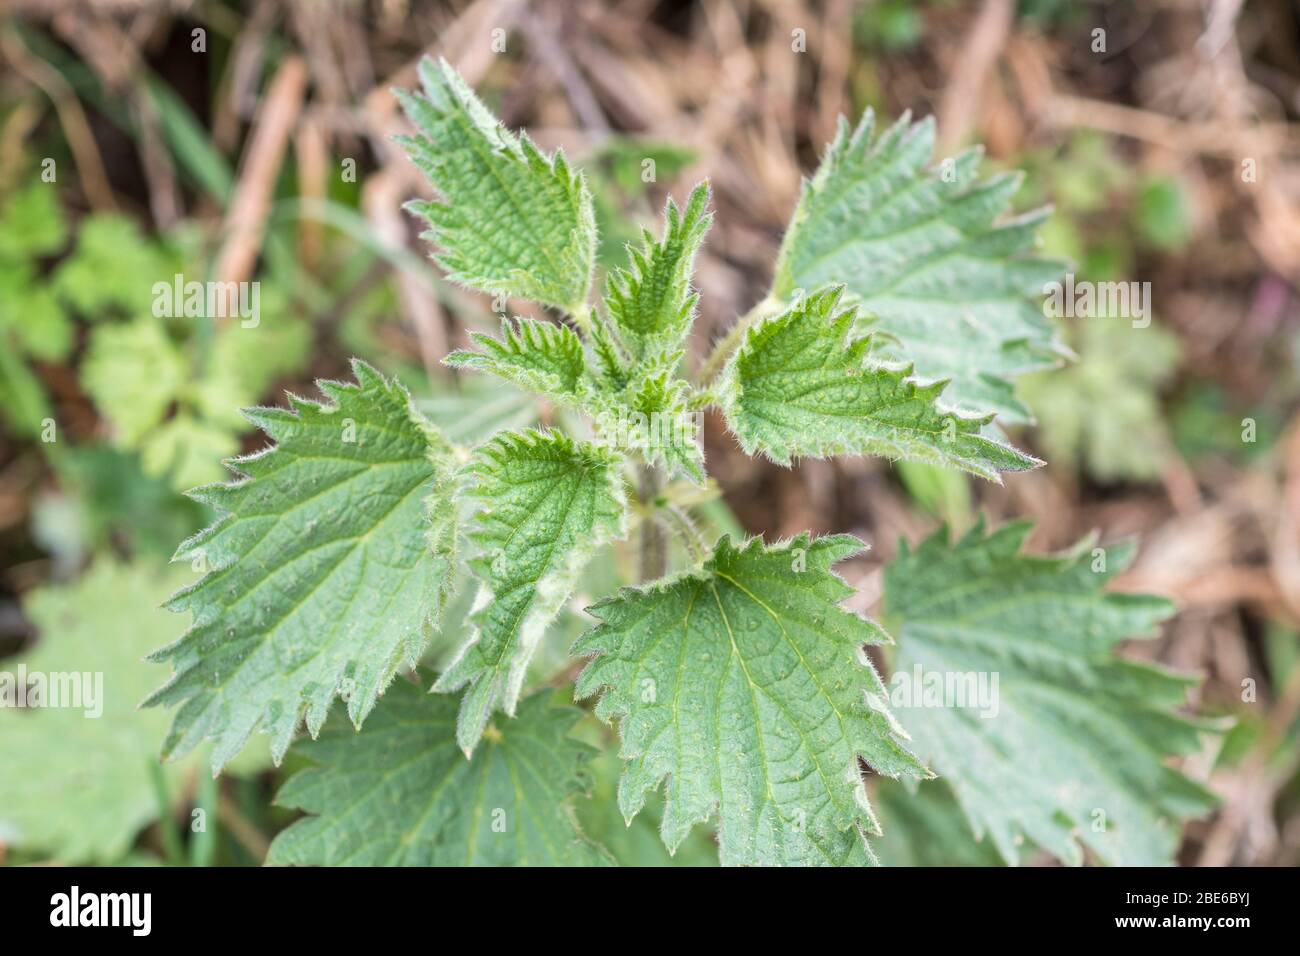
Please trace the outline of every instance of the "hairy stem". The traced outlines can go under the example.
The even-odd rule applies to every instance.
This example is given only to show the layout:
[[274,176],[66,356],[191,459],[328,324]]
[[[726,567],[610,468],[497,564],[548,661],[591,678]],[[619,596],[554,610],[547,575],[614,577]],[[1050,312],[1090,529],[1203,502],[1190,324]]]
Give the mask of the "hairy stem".
[[736,322],[723,338],[718,341],[700,369],[697,381],[703,386],[710,385],[740,343],[746,331],[759,319],[773,312],[779,304],[770,297],[766,297]]
[[708,550],[697,527],[685,510],[674,504],[670,504],[665,510],[665,514],[672,519],[679,536],[690,552],[692,560],[697,564],[703,562]]
[[575,324],[584,337],[589,337],[592,332],[592,311],[589,305],[583,303],[570,310],[569,314]]
[[640,527],[639,546],[639,579],[642,584],[662,578],[667,571],[667,534],[660,521],[655,503],[664,486],[663,472],[653,464],[645,462],[638,465],[638,498],[647,511]]

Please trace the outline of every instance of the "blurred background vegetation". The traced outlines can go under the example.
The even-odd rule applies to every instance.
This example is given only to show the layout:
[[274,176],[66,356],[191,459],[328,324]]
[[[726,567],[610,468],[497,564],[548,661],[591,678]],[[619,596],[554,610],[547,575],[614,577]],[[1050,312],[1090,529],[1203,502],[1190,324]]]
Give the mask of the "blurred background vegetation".
[[[784,224],[840,113],[937,114],[944,152],[978,139],[996,167],[1026,170],[1019,208],[1056,207],[1043,235],[1046,251],[1071,259],[1078,279],[1150,281],[1153,323],[1062,320],[1076,363],[1021,383],[1039,424],[1013,437],[1050,464],[998,486],[930,468],[864,459],[804,462],[787,471],[743,456],[713,419],[705,435],[710,467],[723,495],[705,511],[716,526],[768,535],[850,530],[874,546],[846,569],[861,612],[876,607],[882,562],[944,521],[963,529],[978,515],[1035,519],[1034,548],[1062,548],[1095,528],[1105,541],[1140,535],[1141,557],[1119,586],[1168,594],[1182,609],[1160,638],[1133,651],[1208,677],[1196,706],[1237,720],[1222,749],[1186,769],[1222,795],[1222,810],[1189,828],[1179,861],[1189,865],[1300,863],[1300,376],[1300,5],[1280,0],[1149,0],[1143,3],[1052,0],[729,0],[725,2],[236,0],[10,0],[0,36],[0,669],[103,670],[111,692],[104,720],[0,710],[0,860],[11,861],[256,864],[288,815],[271,805],[280,772],[255,748],[215,782],[190,762],[161,769],[155,758],[169,715],[133,707],[166,673],[140,658],[178,635],[184,622],[156,607],[199,569],[166,567],[172,549],[210,517],[181,491],[223,477],[222,459],[264,444],[236,409],[313,391],[315,377],[341,377],[354,353],[407,382],[432,417],[462,439],[555,414],[512,392],[461,381],[438,361],[472,329],[495,326],[487,300],[444,283],[399,204],[427,188],[389,139],[404,127],[388,89],[412,84],[419,55],[445,54],[510,126],[525,126],[545,148],[563,147],[587,173],[597,200],[606,265],[664,201],[709,176],[718,218],[697,270],[703,299],[694,359],[766,290]],[[176,276],[260,282],[259,328],[154,315],[152,284]],[[613,805],[615,760],[602,756],[583,824],[629,862],[666,863],[650,814],[625,831]],[[986,847],[945,845],[881,847],[895,862],[988,862]],[[536,666],[543,677],[567,672],[563,651],[582,621],[566,617]],[[936,789],[920,804],[879,794],[888,818],[947,814]],[[586,583],[589,595],[610,588],[631,557],[620,552]],[[716,854],[700,833],[673,862],[706,863]]]

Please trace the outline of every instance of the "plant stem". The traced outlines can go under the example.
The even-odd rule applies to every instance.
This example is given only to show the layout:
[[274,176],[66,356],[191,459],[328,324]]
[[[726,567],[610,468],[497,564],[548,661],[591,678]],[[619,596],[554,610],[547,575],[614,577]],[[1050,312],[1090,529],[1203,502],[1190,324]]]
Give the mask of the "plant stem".
[[184,866],[184,857],[181,837],[173,811],[170,794],[162,765],[155,759],[148,761],[150,780],[155,796],[159,813],[158,826],[166,861],[173,866]]
[[756,320],[770,313],[778,304],[770,297],[762,300],[736,322],[723,338],[718,341],[699,371],[698,381],[702,387],[710,385],[727,360],[739,345],[745,333]]
[[584,303],[573,308],[569,313],[574,322],[584,337],[590,337],[592,330],[592,314],[590,306]]
[[671,503],[665,510],[665,514],[672,518],[675,523],[681,539],[691,554],[692,560],[697,564],[703,562],[708,550],[695,524],[685,510]]
[[264,861],[269,848],[269,841],[258,826],[249,820],[240,810],[235,801],[225,794],[219,794],[218,805],[218,818],[226,827],[232,838],[250,854],[259,863]]
[[664,477],[659,468],[647,462],[638,464],[638,498],[647,511],[641,524],[639,542],[639,579],[642,584],[662,578],[667,570],[667,535],[658,517],[655,502],[664,487]]
[[218,795],[219,787],[217,779],[208,773],[199,773],[198,778],[198,794],[196,800],[196,808],[203,810],[203,829],[192,832],[189,844],[189,861],[191,866],[200,867],[208,867],[213,866],[217,845],[218,811]]

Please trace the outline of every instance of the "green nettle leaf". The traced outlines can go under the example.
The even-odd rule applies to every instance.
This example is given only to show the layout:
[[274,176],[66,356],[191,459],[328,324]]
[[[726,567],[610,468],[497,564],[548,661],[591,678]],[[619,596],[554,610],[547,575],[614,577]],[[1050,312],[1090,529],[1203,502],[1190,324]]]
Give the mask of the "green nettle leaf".
[[1169,459],[1172,445],[1158,393],[1179,368],[1179,341],[1171,332],[1157,325],[1134,328],[1127,319],[1097,316],[1080,323],[1076,345],[1079,361],[1057,372],[1037,374],[1024,379],[1021,392],[1039,420],[1036,435],[1055,465],[1086,468],[1087,473],[1101,482],[1156,479]]
[[787,464],[796,456],[826,457],[838,454],[872,454],[958,468],[997,481],[999,471],[1022,471],[1042,463],[980,433],[993,416],[973,418],[942,410],[937,403],[944,383],[922,386],[910,380],[911,368],[892,368],[872,359],[873,337],[853,337],[855,311],[851,308],[836,312],[842,287],[829,287],[804,297],[783,313],[765,318],[747,330],[743,341],[725,369],[717,391],[728,422],[747,453],[762,452],[778,463]]
[[874,140],[874,116],[869,110],[852,133],[844,120],[818,171],[806,184],[782,245],[772,294],[778,301],[790,300],[800,288],[808,293],[830,283],[845,283],[853,301],[863,309],[864,324],[889,333],[897,343],[881,342],[881,356],[911,365],[924,381],[952,380],[943,400],[954,408],[982,414],[992,411],[1008,422],[1028,421],[1028,410],[1013,396],[1013,377],[1059,364],[1061,350],[1052,325],[1031,300],[1063,270],[1060,263],[1026,255],[1047,209],[999,221],[1022,180],[1018,172],[976,180],[982,152],[978,147],[931,168],[935,131],[932,118],[913,124],[905,116]]
[[1178,820],[1207,813],[1216,803],[1211,793],[1165,764],[1167,756],[1193,753],[1206,726],[1176,715],[1197,679],[1117,657],[1114,648],[1127,637],[1145,637],[1173,610],[1169,602],[1153,596],[1102,592],[1103,585],[1133,559],[1132,546],[1092,550],[1091,541],[1059,556],[1032,556],[1019,553],[1030,525],[1018,522],[988,534],[979,526],[951,546],[942,530],[912,551],[904,544],[885,572],[885,601],[901,646],[890,688],[893,705],[923,755],[952,787],[978,838],[987,835],[1006,861],[1014,864],[1022,836],[1070,864],[1082,862],[1081,843],[1105,862],[1123,866],[1169,863],[1178,844]]
[[189,364],[170,338],[162,323],[149,314],[124,324],[103,325],[94,329],[81,371],[82,385],[99,410],[112,423],[117,440],[125,447],[135,447],[147,440],[165,416],[190,376]]
[[52,418],[52,411],[47,397],[40,381],[15,349],[0,346],[0,413],[14,434],[24,437],[34,437],[40,434],[46,419]]
[[452,699],[425,694],[409,682],[399,681],[390,688],[359,734],[343,720],[330,720],[317,740],[302,742],[296,749],[319,766],[297,772],[278,793],[277,803],[313,814],[282,832],[272,844],[267,863],[277,865],[445,866],[450,865],[602,865],[609,859],[577,829],[571,803],[573,795],[587,793],[591,784],[584,764],[593,749],[567,735],[582,713],[573,707],[552,706],[546,693],[531,696],[520,704],[518,716],[490,734],[470,761],[461,752],[454,733],[456,704]]
[[84,220],[77,230],[75,251],[62,262],[52,275],[52,286],[61,299],[89,320],[96,321],[118,312],[130,317],[151,312],[155,283],[172,281],[174,275],[181,270],[181,264],[172,253],[144,236],[135,221],[116,214],[96,214]]
[[174,488],[183,489],[221,479],[225,473],[219,462],[239,451],[239,439],[225,427],[215,426],[188,413],[179,413],[167,421],[155,427],[140,448],[141,469],[149,476],[167,476]]
[[648,231],[644,231],[642,249],[628,248],[632,266],[613,270],[608,276],[605,304],[609,320],[619,339],[637,362],[649,352],[680,349],[691,327],[698,298],[691,285],[695,257],[712,222],[712,215],[706,211],[710,196],[708,184],[700,183],[692,192],[683,210],[679,210],[671,198],[666,202],[664,236],[657,243]]
[[608,851],[620,866],[651,867],[715,867],[719,864],[717,846],[705,827],[695,827],[687,839],[671,853],[665,847],[659,831],[662,818],[663,800],[657,795],[651,795],[647,804],[630,823],[626,822],[618,806],[618,783],[624,765],[614,749],[605,748],[589,764],[593,777],[592,798],[575,803],[580,825],[589,836]]
[[[49,184],[35,183],[8,196],[0,207],[0,348],[13,352],[12,365],[19,366],[19,355],[47,362],[62,362],[73,346],[73,326],[49,283],[41,277],[39,258],[56,253],[66,243],[67,229],[55,187]],[[10,389],[0,383],[0,391],[23,391],[29,387],[29,381],[16,382]],[[27,369],[21,368],[11,377],[29,380],[33,377]],[[30,405],[19,397],[20,406],[6,407],[5,412],[21,412],[21,406]],[[0,366],[0,376],[8,377],[8,368]],[[26,424],[20,414],[13,414],[16,422]],[[40,384],[32,381],[30,387],[38,389]]]
[[357,360],[352,366],[358,384],[319,382],[320,389],[334,404],[323,405],[290,396],[293,410],[260,408],[246,414],[278,444],[231,463],[243,477],[233,483],[199,488],[191,495],[215,508],[222,517],[179,547],[176,558],[208,566],[208,574],[168,602],[170,608],[195,614],[190,631],[153,658],[174,663],[176,675],[146,703],[180,705],[164,753],[182,755],[205,738],[216,738],[212,762],[217,770],[239,751],[256,728],[272,736],[272,754],[278,763],[303,717],[311,734],[318,732],[336,695],[347,698],[349,717],[359,726],[399,666],[414,667],[447,595],[455,536],[451,447],[412,407],[406,391]]
[[859,760],[885,776],[925,776],[927,772],[905,746],[905,734],[886,709],[883,685],[865,655],[864,646],[889,641],[880,627],[838,606],[853,590],[830,570],[836,562],[862,549],[850,535],[813,539],[806,536],[768,548],[758,538],[734,546],[726,536],[701,569],[677,578],[622,593],[589,609],[602,622],[579,640],[573,652],[595,656],[576,683],[580,698],[605,690],[595,712],[606,721],[621,717],[622,755],[629,763],[619,789],[620,809],[630,821],[665,777],[669,778],[661,834],[670,851],[679,845],[694,824],[717,814],[722,864],[859,864],[873,861],[863,834],[880,832],[866,797]]
[[606,322],[602,320],[596,323],[590,331],[590,337],[594,369],[593,376],[603,391],[616,393],[622,390],[628,383],[630,372],[627,361],[622,353],[622,347],[617,344]]
[[57,185],[41,182],[34,182],[10,194],[0,208],[0,261],[8,268],[19,262],[57,253],[66,242],[68,233],[66,220],[59,202],[59,191]]
[[[156,672],[142,657],[173,633],[173,618],[158,606],[187,576],[184,570],[148,564],[124,565],[103,556],[74,584],[38,588],[24,599],[24,608],[39,633],[36,647],[17,664],[6,661],[0,669],[0,708],[0,842],[43,852],[64,863],[110,863],[122,858],[141,829],[157,818],[159,803],[151,776],[151,764],[175,792],[193,765],[180,763],[158,768],[157,741],[167,726],[164,714],[139,711],[138,702],[156,682]],[[12,706],[19,678],[25,681],[29,695],[41,688],[39,701],[28,695],[24,710]]]
[[437,259],[455,281],[477,289],[521,297],[573,311],[584,309],[594,264],[596,233],[591,195],[581,175],[571,170],[561,152],[549,159],[525,136],[516,136],[505,129],[446,62],[426,60],[419,67],[424,96],[396,91],[409,118],[423,136],[398,138],[415,164],[446,199],[446,203],[415,201],[407,205],[432,225],[426,237],[442,249]]
[[626,508],[620,459],[606,449],[572,441],[559,432],[526,431],[500,433],[477,450],[469,469],[474,482],[468,493],[483,503],[470,536],[481,552],[473,566],[484,582],[473,617],[474,630],[435,686],[436,691],[454,691],[468,685],[463,697],[456,735],[460,746],[468,753],[478,744],[494,709],[513,715],[530,659],[543,635],[571,595],[583,566],[599,548],[624,534]]
[[602,435],[620,447],[638,450],[648,461],[664,465],[670,475],[684,475],[697,483],[705,482],[701,436],[702,427],[698,415],[690,408],[691,392],[688,384],[677,373],[684,353],[680,350],[647,357],[641,361],[621,393],[611,398],[602,396],[606,404],[599,420]]
[[470,339],[480,350],[457,350],[447,356],[444,363],[459,368],[468,368],[492,374],[523,388],[579,410],[591,411],[594,394],[593,384],[587,378],[582,341],[570,327],[520,317],[513,320],[503,320],[500,340],[480,332],[471,333]]

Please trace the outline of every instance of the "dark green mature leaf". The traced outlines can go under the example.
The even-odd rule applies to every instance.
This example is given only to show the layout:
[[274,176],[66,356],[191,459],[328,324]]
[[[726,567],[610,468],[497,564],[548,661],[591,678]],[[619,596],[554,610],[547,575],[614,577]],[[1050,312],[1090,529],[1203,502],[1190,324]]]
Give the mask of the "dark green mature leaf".
[[444,197],[447,203],[416,201],[407,206],[432,225],[426,238],[443,249],[437,258],[453,280],[481,290],[526,298],[575,312],[584,308],[594,263],[596,235],[592,200],[581,174],[571,170],[561,152],[549,159],[525,136],[516,136],[505,129],[446,62],[425,59],[419,69],[424,96],[397,91],[408,117],[423,135],[398,138],[414,162]]
[[[1206,790],[1165,764],[1168,756],[1195,752],[1205,726],[1176,715],[1196,679],[1116,657],[1114,648],[1127,637],[1146,637],[1173,610],[1169,602],[1153,596],[1102,592],[1103,586],[1132,560],[1132,546],[1090,551],[1090,541],[1060,556],[1032,556],[1019,553],[1031,526],[1020,522],[987,534],[979,526],[951,546],[942,530],[912,551],[904,543],[885,573],[885,599],[900,645],[890,698],[919,750],[950,783],[979,837],[987,834],[1007,862],[1014,863],[1022,836],[1071,864],[1082,861],[1081,843],[1104,861],[1124,866],[1169,863],[1178,841],[1178,820],[1208,812],[1216,802]],[[991,693],[982,701],[971,690],[982,676]],[[952,685],[952,695],[925,697],[941,685]]]
[[147,703],[181,705],[163,750],[173,756],[185,753],[206,737],[216,738],[212,761],[217,770],[240,750],[258,727],[272,737],[272,754],[278,763],[303,717],[313,735],[320,729],[336,694],[347,698],[349,716],[359,726],[399,666],[414,667],[426,642],[425,628],[435,620],[445,599],[455,537],[451,448],[414,410],[404,389],[358,361],[353,364],[357,385],[320,381],[319,388],[335,404],[323,405],[290,396],[293,411],[264,408],[247,412],[278,445],[231,463],[244,477],[232,483],[198,488],[192,495],[218,510],[222,517],[180,547],[176,558],[206,564],[208,572],[197,584],[175,595],[168,607],[194,612],[193,626],[182,638],[153,657],[174,663],[176,674]]
[[628,589],[588,610],[602,622],[578,641],[574,653],[596,655],[577,681],[577,694],[584,698],[604,689],[596,714],[606,720],[621,718],[622,754],[629,762],[619,790],[619,806],[630,821],[665,777],[669,778],[661,835],[670,850],[677,848],[694,824],[718,814],[722,864],[858,864],[872,860],[863,834],[879,832],[862,783],[859,758],[885,776],[924,776],[926,772],[904,745],[905,736],[886,709],[882,685],[862,648],[889,640],[878,626],[838,607],[851,590],[830,568],[862,547],[849,535],[812,540],[806,536],[768,548],[757,538],[735,547],[726,536],[700,571],[638,589]]
[[594,782],[590,799],[576,801],[578,819],[585,832],[607,850],[621,866],[650,867],[715,867],[719,865],[717,845],[707,827],[699,826],[670,854],[659,833],[663,814],[663,799],[657,794],[651,794],[645,807],[629,822],[625,820],[618,804],[618,784],[624,763],[613,750],[606,749],[593,759],[590,766]]
[[619,458],[590,443],[575,443],[559,432],[502,432],[477,450],[470,471],[475,482],[469,493],[484,504],[470,537],[482,553],[473,566],[485,583],[473,613],[474,630],[434,687],[439,691],[454,691],[466,686],[457,727],[457,741],[468,754],[477,744],[493,711],[499,708],[513,715],[529,662],[544,633],[569,598],[584,565],[598,549],[624,533],[626,507]]
[[972,418],[941,410],[938,403],[943,383],[921,387],[910,380],[911,369],[884,366],[870,356],[874,338],[852,335],[855,313],[852,308],[836,312],[843,288],[829,287],[804,297],[783,313],[766,318],[747,330],[743,343],[728,363],[718,389],[726,419],[747,453],[763,452],[778,463],[789,464],[793,457],[827,457],[839,454],[872,454],[953,467],[996,481],[1000,471],[1030,469],[1041,463],[980,433],[992,416]]
[[873,140],[874,116],[869,110],[852,133],[844,119],[814,178],[807,181],[784,240],[772,292],[777,301],[789,301],[799,288],[808,293],[830,283],[845,283],[854,303],[862,307],[865,323],[890,334],[898,344],[880,343],[882,357],[911,365],[923,381],[952,380],[942,399],[952,407],[980,414],[994,412],[1007,422],[1027,421],[1029,413],[1013,394],[1012,379],[1023,373],[1056,365],[1062,351],[1052,326],[1032,301],[1062,270],[1061,264],[1027,255],[1046,210],[998,222],[1020,184],[1020,174],[999,174],[981,182],[976,179],[982,151],[974,148],[929,169],[935,134],[932,118],[912,124],[906,116]]
[[359,734],[344,721],[331,719],[317,740],[303,742],[297,749],[318,766],[296,773],[278,793],[277,803],[313,814],[282,832],[272,844],[267,862],[273,865],[441,866],[456,865],[603,865],[609,859],[577,829],[571,804],[572,796],[588,792],[591,783],[584,765],[592,749],[567,735],[582,713],[573,707],[552,706],[544,692],[522,702],[517,716],[492,731],[471,761],[464,757],[455,739],[455,701],[422,693],[419,688],[401,680],[390,688]]

